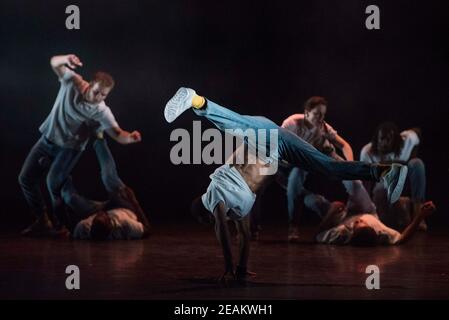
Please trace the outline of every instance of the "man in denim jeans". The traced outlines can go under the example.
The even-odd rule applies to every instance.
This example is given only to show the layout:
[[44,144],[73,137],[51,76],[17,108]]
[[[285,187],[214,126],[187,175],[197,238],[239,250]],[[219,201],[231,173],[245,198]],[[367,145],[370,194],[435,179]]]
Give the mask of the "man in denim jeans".
[[[201,220],[215,223],[217,238],[222,246],[225,259],[225,272],[224,277],[235,274],[230,247],[229,233],[226,227],[227,220],[242,221],[246,219],[254,204],[258,187],[264,179],[259,176],[277,173],[270,170],[261,170],[267,167],[277,167],[276,162],[287,163],[292,166],[296,166],[309,171],[316,171],[339,179],[354,180],[382,180],[387,190],[388,199],[392,204],[399,199],[407,173],[407,168],[399,164],[383,165],[349,161],[338,161],[321,153],[311,145],[286,129],[278,126],[272,121],[264,117],[241,115],[196,94],[194,90],[187,88],[180,88],[165,106],[164,115],[168,123],[172,122],[186,110],[191,109],[199,116],[205,117],[221,130],[230,133],[243,140],[250,151],[257,156],[262,164],[259,168],[253,166],[246,170],[239,170],[239,166],[225,164],[218,168],[211,176],[211,182],[206,192],[199,201],[205,210],[196,210],[203,213]],[[244,262],[244,266],[237,265],[236,273],[246,276],[246,261],[250,250],[246,250],[240,260]],[[262,139],[258,136],[253,139],[245,135],[249,131],[256,131],[263,136],[271,139]],[[277,133],[272,139],[272,130]]]
[[[292,132],[302,139],[309,143],[323,153],[339,161],[352,161],[354,160],[352,147],[336,130],[325,121],[328,106],[328,102],[324,97],[314,96],[308,99],[304,105],[304,113],[294,114],[289,117],[282,123],[282,127]],[[293,242],[299,240],[298,223],[299,215],[297,209],[303,204],[308,208],[319,214],[320,211],[310,205],[309,199],[314,196],[312,192],[304,187],[307,176],[307,171],[294,166],[287,174],[289,179],[286,181],[287,197],[287,202],[289,221],[289,229],[288,240]],[[341,182],[350,196],[354,188],[363,188],[362,182],[357,180],[346,181]],[[344,158],[336,153],[336,149],[340,150]]]
[[51,112],[39,129],[43,135],[32,148],[25,161],[19,176],[19,183],[29,206],[36,217],[36,221],[29,227],[22,231],[22,235],[48,235],[54,229],[49,219],[47,209],[40,188],[40,183],[45,176],[47,188],[50,194],[53,211],[53,217],[56,229],[61,228],[64,223],[64,207],[60,192],[63,184],[77,162],[89,139],[90,127],[96,123],[100,124],[99,132],[106,131],[113,139],[122,144],[128,144],[141,141],[140,133],[136,131],[130,133],[120,128],[111,111],[104,101],[114,86],[114,80],[110,75],[104,72],[97,72],[91,81],[87,82],[71,69],[82,66],[80,59],[72,54],[52,57],[50,63],[52,68],[57,75],[61,84],[57,97]]

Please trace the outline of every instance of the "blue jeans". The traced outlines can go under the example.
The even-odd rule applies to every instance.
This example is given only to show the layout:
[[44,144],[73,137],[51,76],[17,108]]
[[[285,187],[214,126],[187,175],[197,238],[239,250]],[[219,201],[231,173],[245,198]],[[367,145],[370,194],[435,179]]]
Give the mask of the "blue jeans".
[[[370,198],[368,193],[360,180],[356,180],[354,181],[344,181],[345,187],[348,194],[348,199],[346,203],[346,209],[349,214],[376,213],[376,207]],[[306,207],[317,213],[320,217],[324,217],[329,209],[331,204],[326,198],[321,195],[316,194],[307,191],[304,196],[304,203]]]
[[[426,180],[425,167],[424,162],[418,158],[414,158],[407,161],[408,173],[407,179],[409,183],[411,200],[416,203],[421,203],[425,201],[426,184]],[[381,183],[377,183],[374,187],[372,192],[373,194],[373,199],[378,209],[380,216],[384,216],[388,212],[389,206],[387,199],[386,191],[383,187]]]
[[82,151],[74,149],[61,147],[53,143],[43,136],[42,136],[32,148],[25,161],[19,175],[19,183],[29,206],[37,218],[42,218],[47,212],[45,203],[39,184],[46,174],[46,184],[50,195],[53,211],[53,216],[54,222],[58,225],[64,218],[64,204],[61,195],[61,187],[67,178],[77,162],[82,152]]
[[[287,186],[287,202],[289,221],[290,222],[294,221],[296,210],[297,212],[298,201],[303,201],[306,207],[322,217],[327,213],[330,203],[326,198],[321,195],[318,195],[306,189],[304,186],[305,181],[307,177],[307,172],[297,167],[293,167],[288,174]],[[368,213],[377,211],[370,198],[368,193],[360,180],[344,180],[342,183],[348,195],[347,207],[349,211],[360,212]],[[337,161],[345,161],[337,156]]]
[[[108,202],[99,202],[88,199],[78,193],[73,184],[71,177],[69,177],[62,188],[62,195],[64,202],[73,210],[73,216],[70,217],[70,225],[73,226],[81,220],[87,217],[96,211],[105,209],[108,205]],[[125,185],[118,174],[115,162],[105,139],[97,139],[93,145],[100,166],[102,182],[109,194],[113,194],[125,187]],[[119,203],[116,204],[116,207],[129,208],[127,209],[133,210],[132,205],[124,199],[120,198]]]
[[[250,129],[257,131],[258,129],[265,130],[275,129],[278,131],[277,152],[277,157],[279,161],[283,160],[294,166],[298,167],[307,171],[315,171],[320,173],[337,179],[354,180],[378,180],[377,165],[354,161],[350,162],[338,161],[320,152],[311,145],[289,131],[276,125],[274,122],[264,117],[242,115],[221,106],[207,99],[207,107],[199,110],[193,109],[200,116],[204,116],[218,128],[223,131],[227,129],[240,129],[243,131]],[[264,150],[270,150],[269,139],[265,139],[266,146],[259,146]],[[267,131],[266,138],[271,135]]]

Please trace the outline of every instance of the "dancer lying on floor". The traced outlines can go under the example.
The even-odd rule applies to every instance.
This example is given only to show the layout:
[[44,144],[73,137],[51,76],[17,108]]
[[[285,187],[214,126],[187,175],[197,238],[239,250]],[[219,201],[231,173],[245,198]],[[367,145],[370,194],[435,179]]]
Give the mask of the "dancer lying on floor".
[[[287,130],[280,127],[270,120],[264,117],[244,116],[223,107],[196,94],[194,90],[186,88],[180,88],[177,92],[168,102],[165,108],[164,114],[167,121],[172,122],[181,114],[188,109],[192,108],[197,115],[205,117],[222,131],[230,129],[235,136],[243,139],[250,150],[258,157],[259,163],[245,171],[237,166],[226,164],[218,168],[211,176],[211,182],[206,192],[201,198],[201,203],[206,210],[202,211],[206,221],[215,222],[216,232],[223,249],[225,261],[225,271],[224,276],[235,276],[235,270],[230,247],[229,231],[225,222],[228,219],[238,221],[245,220],[254,202],[258,184],[254,185],[254,181],[267,179],[260,172],[270,172],[270,170],[261,171],[282,162],[286,162],[293,166],[297,166],[309,171],[316,171],[338,179],[355,180],[383,180],[391,203],[395,202],[400,197],[407,172],[406,167],[396,164],[389,165],[369,164],[358,162],[343,162],[337,161],[321,153],[312,146]],[[270,137],[270,139],[251,139],[243,134],[249,130],[253,130],[259,132],[266,130],[265,137]],[[237,276],[246,276],[246,263],[247,257],[241,257],[242,264],[237,267]],[[275,130],[277,134],[277,140],[271,142],[271,130]],[[271,153],[273,144],[277,147]]]
[[[389,245],[395,245],[403,243],[409,239],[414,234],[422,220],[432,214],[435,209],[433,202],[429,201],[422,205],[419,212],[405,229],[401,232],[389,227],[382,223],[375,210],[369,210],[376,206],[371,202],[365,200],[370,198],[363,187],[354,188],[348,199],[354,207],[360,209],[356,213],[343,203],[338,201],[332,203],[328,205],[327,213],[322,220],[315,238],[317,242],[331,244],[350,244],[360,246]],[[409,198],[403,197],[399,201],[395,203],[394,208],[390,206],[390,211],[400,217],[409,212],[401,212],[413,210]],[[325,208],[326,204],[318,195],[315,200],[317,207]]]
[[97,139],[93,144],[100,167],[102,180],[105,187],[109,194],[109,200],[104,202],[98,202],[87,199],[78,193],[74,187],[71,178],[67,180],[62,189],[62,197],[72,212],[69,218],[73,238],[78,239],[106,240],[111,239],[140,239],[149,235],[150,225],[147,218],[135,196],[133,190],[124,184],[118,175],[114,160],[105,139]]

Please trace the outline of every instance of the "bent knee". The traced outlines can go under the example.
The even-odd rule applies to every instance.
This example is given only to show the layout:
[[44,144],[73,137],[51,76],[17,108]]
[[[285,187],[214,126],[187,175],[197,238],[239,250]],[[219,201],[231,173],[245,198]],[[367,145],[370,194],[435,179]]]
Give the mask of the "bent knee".
[[50,192],[55,193],[59,192],[63,185],[64,179],[61,179],[63,178],[52,175],[48,175],[46,179],[46,183],[47,187]]
[[19,175],[18,178],[18,182],[21,187],[26,187],[31,186],[37,184],[38,180],[37,179],[33,179],[33,177],[22,171]]
[[18,181],[19,185],[24,186],[24,185],[28,185],[29,184],[29,180],[27,179],[26,175],[21,172],[18,177]]
[[312,208],[319,207],[328,203],[328,201],[324,196],[320,195],[313,194],[309,194],[304,197],[304,205],[308,208]]
[[409,167],[409,170],[423,170],[425,169],[425,165],[423,161],[419,158],[414,158],[410,160],[409,161],[407,164],[408,169]]

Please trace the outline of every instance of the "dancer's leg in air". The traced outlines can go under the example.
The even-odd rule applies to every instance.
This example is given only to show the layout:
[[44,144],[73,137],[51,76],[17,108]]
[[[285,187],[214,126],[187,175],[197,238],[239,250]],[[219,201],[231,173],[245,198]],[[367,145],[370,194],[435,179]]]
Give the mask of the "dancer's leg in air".
[[[389,196],[390,202],[396,202],[401,193],[407,173],[407,167],[400,165],[385,166],[360,162],[345,162],[337,161],[325,155],[306,142],[287,130],[278,126],[272,121],[264,117],[244,116],[197,95],[193,89],[180,88],[173,98],[167,104],[165,110],[166,121],[171,122],[186,110],[193,107],[196,114],[205,117],[222,131],[240,129],[233,132],[237,135],[241,134],[245,138],[244,132],[249,129],[256,130],[266,130],[264,141],[255,140],[256,148],[263,151],[270,150],[270,157],[280,161],[282,160],[308,171],[315,171],[325,175],[344,180],[379,180],[383,177]],[[277,130],[278,134],[277,145],[277,154],[271,155],[270,133],[272,129]]]

